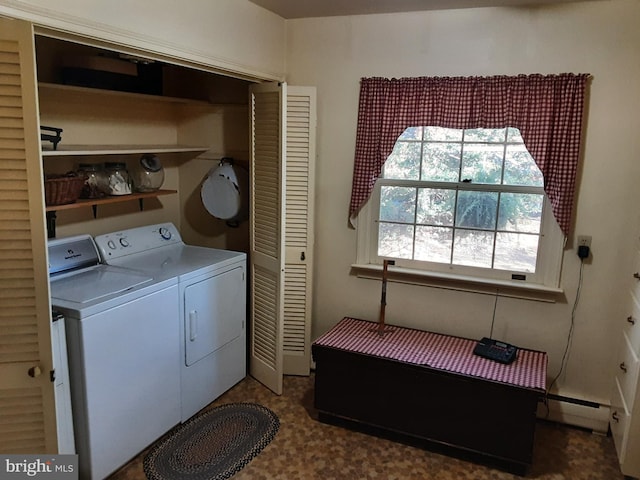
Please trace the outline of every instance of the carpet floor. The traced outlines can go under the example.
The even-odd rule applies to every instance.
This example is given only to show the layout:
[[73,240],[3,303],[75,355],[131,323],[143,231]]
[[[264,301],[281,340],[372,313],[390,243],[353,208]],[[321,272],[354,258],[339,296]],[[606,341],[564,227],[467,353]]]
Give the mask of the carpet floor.
[[[450,480],[512,480],[524,478],[485,466],[319,422],[313,406],[313,377],[284,377],[284,395],[276,396],[249,376],[209,406],[235,402],[255,402],[271,409],[280,418],[280,429],[272,442],[242,470],[234,476],[233,480],[306,479],[338,480],[391,479]],[[553,480],[625,480],[619,469],[612,438],[561,425],[540,421],[536,428],[533,466],[524,479]],[[111,476],[109,480],[144,480],[143,461],[145,451]]]

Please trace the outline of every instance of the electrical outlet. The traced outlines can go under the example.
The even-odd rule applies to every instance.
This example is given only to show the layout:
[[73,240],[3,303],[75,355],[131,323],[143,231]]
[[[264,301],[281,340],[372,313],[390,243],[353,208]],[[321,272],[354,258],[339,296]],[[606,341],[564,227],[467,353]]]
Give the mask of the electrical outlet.
[[592,237],[588,235],[579,235],[577,238],[577,247],[584,246],[591,248]]

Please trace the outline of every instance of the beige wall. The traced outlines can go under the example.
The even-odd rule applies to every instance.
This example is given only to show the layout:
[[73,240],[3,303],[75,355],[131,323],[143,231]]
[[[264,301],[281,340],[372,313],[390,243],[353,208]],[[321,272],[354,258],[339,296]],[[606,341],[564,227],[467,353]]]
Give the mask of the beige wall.
[[[292,20],[287,22],[287,68],[289,84],[318,86],[318,143],[316,217],[316,252],[313,336],[318,336],[346,315],[377,320],[381,282],[354,277],[349,271],[356,258],[356,232],[346,226],[351,185],[360,77],[385,77],[581,72],[592,73],[583,160],[580,171],[574,234],[593,235],[593,260],[585,265],[583,284],[566,373],[558,381],[560,394],[608,403],[621,326],[629,311],[623,306],[632,269],[631,258],[638,220],[636,191],[640,173],[639,159],[640,63],[637,56],[640,43],[640,3],[634,0],[616,0],[530,8],[489,8],[398,14]],[[580,263],[573,248],[565,251],[562,280],[565,297],[553,304],[500,297],[497,306],[494,335],[519,345],[549,352],[549,378],[558,373],[571,322],[571,312],[577,289]],[[475,338],[489,334],[494,303],[493,296],[395,283],[389,286],[386,317],[389,322]]]
[[285,23],[283,19],[245,0],[190,0],[186,1],[168,0],[56,0],[0,0],[0,14],[32,21],[34,24],[128,46],[132,46],[165,56],[189,61],[196,65],[211,66],[224,70],[257,78],[278,79],[283,76],[284,68]]

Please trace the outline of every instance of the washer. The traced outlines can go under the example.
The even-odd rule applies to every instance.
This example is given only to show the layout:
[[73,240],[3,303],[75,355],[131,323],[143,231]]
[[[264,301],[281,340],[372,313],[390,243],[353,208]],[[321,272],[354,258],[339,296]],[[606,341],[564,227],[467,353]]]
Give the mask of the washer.
[[177,280],[180,323],[180,342],[181,420],[185,421],[214,400],[246,376],[246,254],[241,252],[186,245],[173,223],[164,223],[121,231],[99,236],[95,238],[104,263],[114,266],[124,266],[141,271],[159,281],[170,279]]
[[99,253],[91,236],[84,235],[48,241],[51,305],[65,317],[66,334],[71,390],[73,425],[81,479],[103,479],[128,461],[180,421],[179,339],[178,308],[176,300],[178,289],[177,280],[169,278],[159,281],[146,274],[128,269],[100,264]]
[[69,377],[66,339],[65,318],[60,312],[52,309],[52,321],[51,328],[52,348],[53,366],[55,374],[53,379],[54,383],[58,448],[58,454],[76,454],[75,449],[71,400]]

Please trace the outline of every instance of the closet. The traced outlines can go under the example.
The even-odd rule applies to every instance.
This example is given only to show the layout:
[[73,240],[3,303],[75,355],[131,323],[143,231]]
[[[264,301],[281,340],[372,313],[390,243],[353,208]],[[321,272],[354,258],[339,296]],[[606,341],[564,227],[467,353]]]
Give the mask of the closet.
[[[258,79],[235,78],[171,63],[134,51],[40,28],[36,36],[30,22],[0,18],[0,264],[3,292],[0,296],[1,353],[0,362],[0,404],[11,420],[0,426],[0,451],[22,453],[56,452],[50,336],[50,311],[46,254],[47,222],[50,236],[65,236],[81,233],[99,234],[140,225],[171,221],[180,226],[185,242],[213,247],[249,251],[249,228],[262,228],[257,217],[267,212],[252,210],[253,221],[231,233],[207,215],[199,199],[199,185],[211,167],[224,155],[236,158],[256,175],[249,136],[251,112],[248,87]],[[280,377],[285,373],[308,374],[310,359],[309,331],[313,246],[313,180],[315,112],[315,89],[308,89],[282,98],[281,117],[276,127],[281,140],[278,178],[283,182],[276,200],[283,218],[269,218],[262,226],[277,223],[282,246],[295,245],[296,261],[289,261],[286,248],[279,251],[286,272],[278,286],[278,318],[269,326],[272,337],[260,339],[259,347],[275,352],[279,360],[269,366]],[[99,163],[115,158],[129,164],[148,152],[159,156],[165,168],[165,183],[158,192],[45,207],[43,200],[43,175],[74,171],[80,163]],[[153,88],[144,91],[99,80],[98,84],[81,84],[87,78],[68,75],[78,68],[91,77],[94,64],[120,62],[123,72],[133,72],[130,65],[151,60],[154,66],[150,74]],[[39,124],[63,129],[56,149],[42,141],[44,150],[39,151]],[[253,295],[264,299],[261,283],[253,285]],[[287,166],[287,153],[295,160]]]

